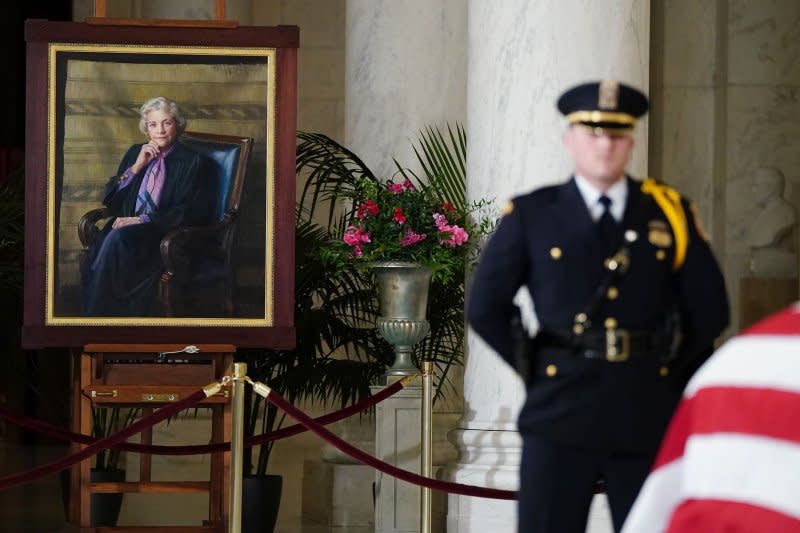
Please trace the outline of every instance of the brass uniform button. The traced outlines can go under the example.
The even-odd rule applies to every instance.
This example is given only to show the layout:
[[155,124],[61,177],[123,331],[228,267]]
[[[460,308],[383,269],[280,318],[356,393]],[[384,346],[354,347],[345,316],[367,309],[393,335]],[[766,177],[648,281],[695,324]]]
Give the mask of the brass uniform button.
[[584,313],[580,313],[575,316],[573,328],[573,334],[580,335],[584,333],[585,328],[587,324],[588,316]]
[[551,364],[546,367],[546,374],[548,377],[552,377],[556,376],[557,372],[557,368],[555,364]]
[[666,257],[666,252],[663,250],[658,250],[656,253],[656,258],[660,261],[664,260]]
[[607,297],[609,300],[613,300],[617,299],[619,295],[619,291],[616,287],[612,286],[608,288],[607,293]]
[[561,258],[562,256],[562,251],[559,247],[554,247],[550,249],[550,254],[553,259],[557,260]]
[[616,329],[618,325],[617,319],[610,317],[604,321],[604,325],[606,329]]
[[669,375],[669,369],[666,365],[660,367],[659,372],[660,376],[665,377]]

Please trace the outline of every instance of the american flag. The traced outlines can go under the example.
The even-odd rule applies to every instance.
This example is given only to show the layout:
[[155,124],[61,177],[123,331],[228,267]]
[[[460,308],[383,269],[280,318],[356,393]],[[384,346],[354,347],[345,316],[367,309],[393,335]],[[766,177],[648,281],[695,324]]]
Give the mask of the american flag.
[[727,342],[706,362],[689,382],[668,429],[652,471],[645,483],[622,529],[622,533],[741,533],[745,532],[800,533],[800,303],[763,320]]

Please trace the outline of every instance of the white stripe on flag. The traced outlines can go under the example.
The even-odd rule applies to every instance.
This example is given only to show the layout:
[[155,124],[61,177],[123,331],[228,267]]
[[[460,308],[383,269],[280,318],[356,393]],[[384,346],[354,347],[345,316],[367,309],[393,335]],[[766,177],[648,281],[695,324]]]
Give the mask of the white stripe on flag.
[[742,502],[767,508],[800,519],[800,444],[754,435],[717,433],[709,435],[697,435],[689,437],[683,459],[684,475],[681,492],[684,499],[715,499]]
[[794,336],[753,335],[738,337],[730,340],[717,351],[698,371],[688,384],[683,396],[690,397],[700,388],[719,386],[732,386],[757,387],[788,390],[800,393],[800,335]]

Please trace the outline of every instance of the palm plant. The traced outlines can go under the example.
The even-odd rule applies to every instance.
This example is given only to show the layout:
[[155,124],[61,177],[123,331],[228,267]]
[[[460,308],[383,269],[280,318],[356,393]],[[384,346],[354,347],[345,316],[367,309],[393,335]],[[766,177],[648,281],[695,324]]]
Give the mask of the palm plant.
[[[140,408],[128,408],[112,407],[110,408],[92,407],[92,436],[99,439],[108,437],[132,424],[140,414]],[[117,449],[108,449],[100,451],[95,457],[95,465],[93,469],[103,471],[115,471],[120,470],[121,450]]]
[[[294,350],[240,350],[237,354],[238,360],[248,363],[248,375],[267,384],[290,402],[310,398],[322,403],[346,405],[367,397],[370,393],[369,387],[393,357],[391,347],[382,345],[374,329],[365,327],[368,316],[356,316],[349,311],[363,309],[365,301],[370,297],[363,282],[355,272],[335,277],[313,253],[328,240],[329,234],[325,228],[301,218],[297,220],[296,237],[296,262],[295,321],[297,342]],[[280,427],[283,418],[272,404],[264,403],[262,398],[248,389],[245,407],[245,430],[248,435],[272,431]],[[266,473],[273,442],[262,444],[256,458],[249,448],[245,455],[245,469],[260,477]]]
[[[298,341],[294,350],[240,350],[236,358],[248,364],[248,375],[265,383],[291,402],[310,398],[323,404],[346,406],[369,396],[369,388],[394,360],[394,348],[379,336],[374,325],[379,311],[372,280],[363,270],[353,267],[338,271],[323,260],[320,251],[331,241],[340,239],[354,214],[346,201],[359,179],[380,180],[355,153],[323,134],[299,132],[295,170],[304,183],[296,212],[296,264],[295,321]],[[437,397],[441,395],[451,366],[460,364],[464,338],[464,266],[450,283],[434,282],[431,287],[428,314],[430,333],[418,347],[417,358],[433,361],[438,368]],[[421,187],[431,187],[441,199],[457,206],[466,206],[465,183],[466,136],[461,126],[447,129],[447,137],[437,128],[428,128],[420,134],[419,146],[413,147],[423,171],[421,177],[394,161],[398,171]],[[253,394],[246,403],[246,431],[249,435],[276,430],[284,419],[272,406]],[[266,474],[272,443],[263,444],[256,458],[250,451],[245,456],[245,468],[256,475]]]
[[[356,214],[351,205],[346,205],[343,200],[351,197],[360,180],[369,179],[379,183],[379,179],[356,154],[325,135],[314,133],[298,133],[299,143],[297,151],[297,170],[306,172],[301,205],[306,205],[311,216],[324,217],[332,239],[341,239],[345,228],[352,222]],[[451,367],[462,362],[464,335],[463,313],[465,296],[464,280],[466,267],[475,258],[475,254],[464,262],[449,282],[433,280],[429,294],[428,319],[430,323],[430,332],[416,348],[416,358],[433,361],[437,369],[436,398],[442,395]],[[417,145],[412,146],[421,168],[421,176],[394,160],[397,172],[420,187],[428,188],[442,202],[449,202],[459,209],[466,209],[466,133],[461,125],[446,128],[446,134],[436,127],[427,127],[420,133]],[[363,305],[354,316],[370,317],[368,323],[370,328],[378,314],[377,303],[374,298],[357,301]],[[479,235],[486,235],[490,230],[488,218],[482,216],[476,223]],[[368,286],[359,285],[360,290],[372,294],[371,281],[362,277],[356,280]]]
[[21,297],[23,276],[23,268],[22,261],[24,234],[24,179],[20,171],[9,176],[4,182],[0,183],[0,228],[3,228],[0,237],[0,290],[14,295],[16,300]]

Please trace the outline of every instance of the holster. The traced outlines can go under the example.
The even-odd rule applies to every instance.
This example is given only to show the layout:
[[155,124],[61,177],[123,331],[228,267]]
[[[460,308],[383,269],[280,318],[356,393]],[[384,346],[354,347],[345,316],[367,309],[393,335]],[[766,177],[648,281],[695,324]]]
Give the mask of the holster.
[[666,351],[662,357],[662,363],[668,365],[674,363],[678,357],[680,353],[684,338],[683,332],[682,321],[680,313],[676,308],[665,316],[664,331],[664,337],[671,340]]
[[518,373],[526,384],[530,383],[531,376],[535,368],[535,351],[534,347],[535,339],[531,339],[523,326],[520,309],[515,307],[515,313],[511,316],[510,327],[511,335],[513,343],[514,359],[514,365]]

